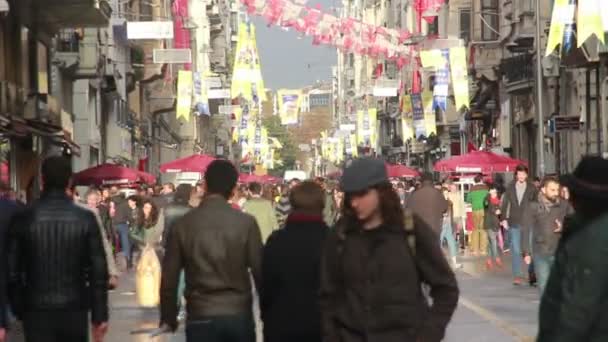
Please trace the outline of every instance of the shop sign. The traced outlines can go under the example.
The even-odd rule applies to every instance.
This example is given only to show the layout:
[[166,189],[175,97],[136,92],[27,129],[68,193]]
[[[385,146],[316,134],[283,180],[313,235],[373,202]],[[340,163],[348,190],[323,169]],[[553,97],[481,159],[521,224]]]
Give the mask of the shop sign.
[[158,64],[187,64],[192,62],[191,49],[153,49],[153,63]]
[[173,21],[142,21],[140,22],[127,22],[127,38],[131,40],[152,39],[150,40],[163,39],[173,39]]

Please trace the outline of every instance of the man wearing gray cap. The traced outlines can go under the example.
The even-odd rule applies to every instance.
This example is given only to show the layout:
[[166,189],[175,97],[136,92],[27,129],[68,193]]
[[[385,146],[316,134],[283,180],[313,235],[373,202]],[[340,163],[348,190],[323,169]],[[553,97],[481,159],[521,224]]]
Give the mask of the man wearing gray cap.
[[[447,262],[438,243],[438,238],[422,219],[409,211],[404,213],[398,196],[388,179],[385,164],[378,159],[357,159],[344,170],[340,185],[345,194],[342,217],[327,241],[321,263],[321,304],[323,340],[349,342],[412,342],[421,341],[430,342],[441,341],[458,302],[459,291],[454,274]],[[432,305],[428,302],[420,289],[423,283],[431,287]]]

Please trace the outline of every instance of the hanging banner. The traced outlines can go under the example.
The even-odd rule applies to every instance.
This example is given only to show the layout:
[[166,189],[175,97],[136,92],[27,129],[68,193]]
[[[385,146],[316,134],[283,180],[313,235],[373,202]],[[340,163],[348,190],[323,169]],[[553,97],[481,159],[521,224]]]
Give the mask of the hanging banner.
[[278,100],[278,104],[279,114],[281,119],[281,123],[284,125],[298,124],[299,112],[302,99],[302,94],[300,90],[291,90],[281,89],[277,91]]
[[465,47],[455,47],[450,49],[449,56],[451,71],[452,84],[456,107],[457,111],[458,111],[464,108],[469,108],[469,86],[468,71],[466,59],[466,52]]
[[418,94],[412,94],[410,95],[412,106],[412,113],[413,113],[412,117],[414,129],[415,137],[416,139],[421,136],[425,135],[426,129],[425,131],[424,118],[424,106],[422,100],[421,94],[417,93]]
[[179,70],[178,75],[177,95],[176,112],[176,117],[178,120],[182,117],[185,121],[189,121],[192,105],[193,85],[192,83],[193,79],[192,72],[184,70]]
[[549,37],[547,40],[547,51],[545,52],[545,56],[549,56],[562,41],[562,39],[564,36],[564,24],[566,21],[566,17],[570,14],[571,19],[574,15],[574,6],[568,6],[568,0],[555,0],[555,4],[553,6],[553,13],[551,16],[551,25],[549,28]]
[[203,74],[199,72],[194,72],[193,75],[194,100],[196,111],[200,115],[210,115],[207,96],[207,89],[204,85],[203,79]]
[[440,51],[441,55],[441,63],[438,67],[437,65],[435,71],[435,83],[433,89],[433,93],[434,97],[433,102],[433,109],[439,108],[445,112],[447,108],[447,103],[449,80],[450,76],[449,69],[449,49],[445,49]]
[[[578,2],[577,32],[578,47],[580,48],[588,38],[595,34],[598,39],[603,43],[605,43],[602,21],[602,14],[601,16],[602,9],[600,5],[600,0],[583,0]],[[604,9],[604,11],[608,11],[608,9]],[[604,4],[605,6],[605,0],[603,0]]]
[[407,140],[415,138],[414,137],[414,131],[412,121],[411,119],[405,116],[402,116],[401,120],[402,128],[402,137],[404,144]]
[[349,140],[350,140],[351,152],[351,156],[354,158],[358,158],[358,147],[357,140],[355,134],[351,134]]
[[261,70],[261,66],[257,50],[255,34],[255,26],[251,23],[240,23],[238,31],[236,51],[234,63],[232,81],[230,93],[233,99],[241,97],[247,101],[258,104],[266,100],[264,85]]
[[429,91],[422,93],[422,100],[424,107],[424,118],[425,136],[428,137],[432,134],[436,134],[436,117],[435,110],[433,104],[433,94]]
[[445,64],[441,49],[436,49],[434,50],[420,51],[419,55],[423,68],[432,68],[436,69],[441,67]]
[[359,110],[357,113],[357,127],[358,143],[361,145],[370,147],[375,148],[376,139],[376,132],[377,108],[370,108],[367,110]]

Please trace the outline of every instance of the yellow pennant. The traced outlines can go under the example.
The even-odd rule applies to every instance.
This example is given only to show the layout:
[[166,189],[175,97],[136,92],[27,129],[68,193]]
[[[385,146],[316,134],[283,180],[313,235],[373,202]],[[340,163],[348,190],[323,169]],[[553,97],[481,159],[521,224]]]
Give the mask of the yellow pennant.
[[578,0],[578,7],[577,30],[577,43],[580,48],[586,40],[594,34],[604,44],[604,35],[602,21],[601,10],[608,11],[608,8],[602,9],[598,0]]
[[545,56],[549,56],[562,41],[564,33],[564,26],[567,19],[568,15],[570,15],[570,20],[574,14],[574,7],[568,5],[568,0],[555,0],[551,21],[547,43],[546,53]]
[[466,52],[464,47],[456,47],[450,49],[449,55],[451,68],[451,73],[452,83],[456,105],[456,109],[459,110],[464,107],[469,108],[469,83],[467,66],[466,61]]
[[193,85],[193,76],[191,71],[181,70],[178,73],[177,97],[176,110],[176,119],[184,118],[185,121],[189,121],[190,117],[190,113],[192,105]]

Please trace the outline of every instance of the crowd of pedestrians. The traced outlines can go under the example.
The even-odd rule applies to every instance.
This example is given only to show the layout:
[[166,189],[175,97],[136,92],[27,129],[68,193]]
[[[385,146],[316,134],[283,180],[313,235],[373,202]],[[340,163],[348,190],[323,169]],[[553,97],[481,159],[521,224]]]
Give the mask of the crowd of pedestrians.
[[[585,157],[572,175],[559,178],[548,175],[537,183],[530,181],[526,166],[518,166],[511,184],[487,183],[480,174],[466,191],[453,181],[435,182],[430,175],[406,182],[389,180],[383,161],[363,158],[346,165],[338,185],[321,178],[310,181],[292,180],[285,185],[237,184],[238,172],[230,162],[219,159],[210,164],[201,183],[141,189],[126,197],[117,187],[88,189],[82,198],[70,185],[71,163],[63,157],[49,157],[41,166],[42,197],[27,207],[8,196],[10,189],[0,187],[0,254],[8,267],[0,269],[0,305],[11,310],[0,310],[0,342],[6,340],[6,328],[12,316],[23,322],[27,342],[83,341],[102,341],[109,328],[108,292],[118,284],[120,273],[137,265],[139,254],[151,252],[163,262],[160,285],[160,328],[173,332],[183,322],[187,341],[220,341],[253,342],[261,332],[265,341],[330,341],[353,342],[442,341],[460,296],[454,270],[462,266],[457,259],[464,254],[485,259],[487,268],[503,267],[503,258],[510,254],[514,285],[536,279],[542,295],[538,341],[603,341],[608,337],[603,329],[607,274],[608,210],[604,204],[608,190],[608,161],[597,157]],[[256,331],[253,307],[259,307],[264,331]]]

